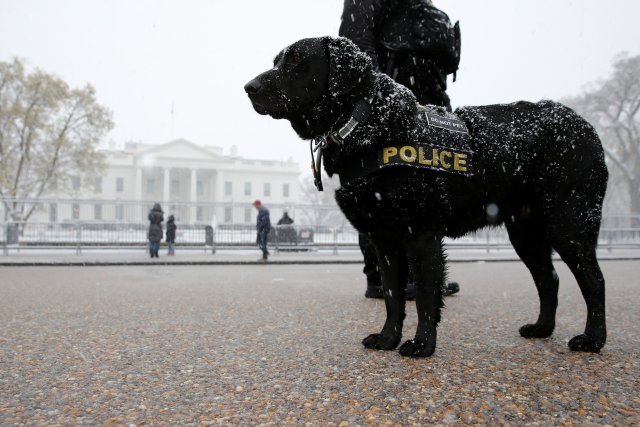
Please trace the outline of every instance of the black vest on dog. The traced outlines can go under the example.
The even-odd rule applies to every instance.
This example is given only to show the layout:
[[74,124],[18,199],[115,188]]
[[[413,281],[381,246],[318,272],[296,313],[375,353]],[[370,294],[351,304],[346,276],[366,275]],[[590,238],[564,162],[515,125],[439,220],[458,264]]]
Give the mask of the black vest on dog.
[[418,106],[416,122],[419,124],[416,141],[398,144],[392,141],[387,145],[378,147],[374,150],[367,151],[345,162],[345,166],[340,170],[339,175],[341,185],[347,185],[354,180],[370,174],[382,168],[398,166],[429,169],[440,172],[469,176],[473,175],[473,152],[466,124],[454,114],[435,106]]

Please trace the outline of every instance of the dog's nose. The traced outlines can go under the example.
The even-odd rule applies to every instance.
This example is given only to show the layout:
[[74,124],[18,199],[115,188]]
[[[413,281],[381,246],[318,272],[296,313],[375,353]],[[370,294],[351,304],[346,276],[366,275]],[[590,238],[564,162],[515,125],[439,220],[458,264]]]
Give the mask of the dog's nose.
[[244,86],[244,89],[246,93],[250,95],[257,94],[262,88],[262,84],[257,80],[259,79],[253,79]]

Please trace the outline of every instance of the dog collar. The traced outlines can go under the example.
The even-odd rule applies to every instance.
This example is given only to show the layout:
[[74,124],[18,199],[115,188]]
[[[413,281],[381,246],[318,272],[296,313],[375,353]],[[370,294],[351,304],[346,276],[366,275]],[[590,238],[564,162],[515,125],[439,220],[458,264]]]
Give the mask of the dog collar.
[[[347,137],[355,130],[358,125],[366,120],[371,113],[371,105],[374,97],[372,96],[366,99],[359,100],[355,105],[350,118],[345,125],[335,132],[332,132],[315,139],[310,142],[311,157],[312,163],[311,165],[314,178],[314,184],[318,191],[323,191],[323,187],[321,175],[322,153],[324,148],[333,143],[342,145]],[[314,160],[314,151],[317,157]]]

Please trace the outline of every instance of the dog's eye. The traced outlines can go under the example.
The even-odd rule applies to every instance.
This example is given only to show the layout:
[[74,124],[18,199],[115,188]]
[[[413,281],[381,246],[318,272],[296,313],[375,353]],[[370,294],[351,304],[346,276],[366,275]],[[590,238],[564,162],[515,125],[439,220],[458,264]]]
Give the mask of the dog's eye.
[[286,62],[284,65],[285,69],[289,70],[293,70],[296,66],[302,62],[302,57],[303,56],[298,53],[292,53],[291,55],[287,57]]

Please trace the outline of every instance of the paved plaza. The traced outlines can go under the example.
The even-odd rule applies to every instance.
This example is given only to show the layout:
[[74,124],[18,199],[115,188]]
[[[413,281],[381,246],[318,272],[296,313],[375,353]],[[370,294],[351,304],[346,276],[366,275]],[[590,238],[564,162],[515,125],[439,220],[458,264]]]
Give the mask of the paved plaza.
[[[384,303],[364,298],[364,277],[355,256],[352,263],[244,265],[151,265],[70,267],[58,266],[0,266],[0,425],[337,425],[449,425],[486,424],[533,425],[640,424],[640,261],[601,261],[607,284],[608,343],[600,354],[570,353],[566,342],[584,329],[586,309],[577,285],[564,264],[556,263],[561,282],[556,331],[550,339],[526,340],[518,336],[518,327],[537,318],[537,294],[527,270],[520,262],[452,262],[449,277],[461,284],[461,293],[449,298],[439,330],[437,350],[432,358],[415,360],[401,357],[396,351],[384,352],[366,350],[359,341],[382,327]],[[416,326],[415,303],[408,302],[404,336],[410,339]],[[247,255],[257,259],[257,251]]]

